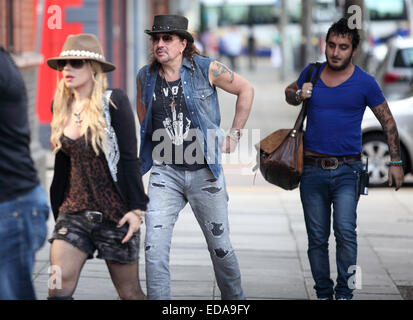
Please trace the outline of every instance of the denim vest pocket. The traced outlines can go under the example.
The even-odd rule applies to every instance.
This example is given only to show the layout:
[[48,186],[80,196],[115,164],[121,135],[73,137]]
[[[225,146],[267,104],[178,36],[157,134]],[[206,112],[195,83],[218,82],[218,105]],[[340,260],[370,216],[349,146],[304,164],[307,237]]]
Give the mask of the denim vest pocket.
[[214,103],[212,103],[213,95],[215,91],[213,88],[205,88],[201,89],[196,89],[193,94],[195,106],[201,112],[202,112],[206,113],[208,118],[213,119],[215,118],[215,114],[217,110],[217,109]]
[[214,97],[215,91],[213,88],[204,88],[195,90],[193,95],[195,108],[204,120],[202,122],[207,125],[208,128],[217,128],[220,120],[219,108],[218,106],[217,99]]
[[199,89],[195,90],[194,94],[194,98],[200,99],[202,100],[206,100],[214,93],[214,89],[212,88],[205,88],[203,89]]

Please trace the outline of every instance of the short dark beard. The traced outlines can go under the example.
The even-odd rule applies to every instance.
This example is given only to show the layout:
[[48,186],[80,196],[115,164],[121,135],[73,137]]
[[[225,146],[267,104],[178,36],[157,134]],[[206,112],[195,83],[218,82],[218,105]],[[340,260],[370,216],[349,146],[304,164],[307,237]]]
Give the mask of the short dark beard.
[[334,66],[329,63],[329,59],[327,59],[327,64],[330,69],[334,71],[341,71],[347,68],[350,63],[351,63],[352,59],[352,54],[348,59],[344,61],[342,65],[338,67]]

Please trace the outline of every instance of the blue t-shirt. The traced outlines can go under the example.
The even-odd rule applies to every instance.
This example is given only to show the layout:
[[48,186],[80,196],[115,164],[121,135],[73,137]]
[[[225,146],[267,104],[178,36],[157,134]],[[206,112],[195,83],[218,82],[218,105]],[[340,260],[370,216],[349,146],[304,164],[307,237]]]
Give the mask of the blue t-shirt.
[[[311,151],[326,154],[338,156],[358,154],[361,153],[362,144],[361,123],[365,110],[366,106],[373,108],[384,102],[385,98],[379,86],[374,78],[356,65],[355,70],[348,80],[335,87],[327,87],[319,77],[313,89],[313,93],[307,104],[307,121],[306,130],[304,138],[304,148]],[[309,64],[301,73],[297,81],[298,86],[302,88]],[[321,67],[319,73],[320,74],[326,65],[325,61]]]

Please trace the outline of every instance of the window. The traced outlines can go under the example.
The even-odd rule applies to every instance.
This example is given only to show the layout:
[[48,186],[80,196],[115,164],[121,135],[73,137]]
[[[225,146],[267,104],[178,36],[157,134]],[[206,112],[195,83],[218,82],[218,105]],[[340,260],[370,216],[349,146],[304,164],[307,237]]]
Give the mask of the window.
[[270,5],[229,5],[225,6],[209,6],[204,9],[204,16],[210,25],[214,24],[215,21],[218,25],[248,25],[250,22],[255,25],[268,24],[274,24],[276,21],[276,17],[274,11],[274,6]]
[[413,48],[406,48],[404,49],[399,49],[396,54],[395,62],[394,63],[394,67],[411,68],[413,67]]

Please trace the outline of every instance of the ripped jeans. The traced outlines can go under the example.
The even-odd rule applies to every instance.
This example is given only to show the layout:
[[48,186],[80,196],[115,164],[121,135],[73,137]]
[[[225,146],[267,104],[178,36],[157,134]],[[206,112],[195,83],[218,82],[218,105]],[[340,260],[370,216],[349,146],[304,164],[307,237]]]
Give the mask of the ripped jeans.
[[153,165],[149,182],[148,195],[150,199],[145,219],[146,223],[146,232],[145,247],[147,294],[149,299],[164,300],[171,299],[170,284],[169,258],[173,229],[180,211],[189,203],[202,230],[205,237],[213,264],[216,280],[223,300],[241,300],[245,299],[241,284],[241,277],[237,259],[231,244],[229,234],[228,209],[227,205],[228,199],[223,172],[217,180],[210,170],[206,168],[194,171],[180,171],[166,165]]

